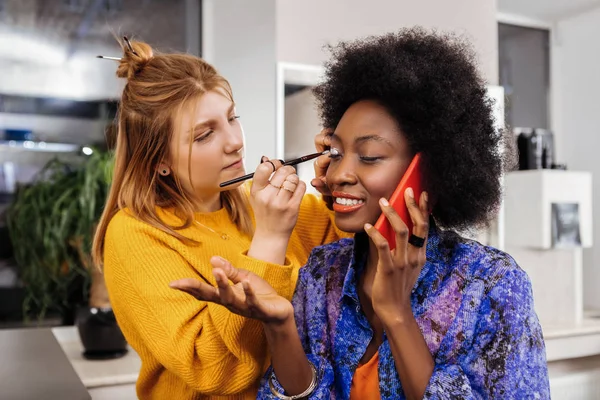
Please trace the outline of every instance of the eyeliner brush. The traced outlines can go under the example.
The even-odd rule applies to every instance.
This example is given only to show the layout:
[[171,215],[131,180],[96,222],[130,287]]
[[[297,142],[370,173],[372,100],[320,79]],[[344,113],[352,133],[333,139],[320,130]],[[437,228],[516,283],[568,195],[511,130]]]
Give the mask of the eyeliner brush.
[[[283,166],[289,165],[292,166],[314,159],[322,155],[329,153],[329,149],[325,151],[311,154],[303,156],[298,158],[282,162]],[[254,176],[254,172],[222,183],[221,182],[220,187],[223,187],[240,182],[250,179]]]

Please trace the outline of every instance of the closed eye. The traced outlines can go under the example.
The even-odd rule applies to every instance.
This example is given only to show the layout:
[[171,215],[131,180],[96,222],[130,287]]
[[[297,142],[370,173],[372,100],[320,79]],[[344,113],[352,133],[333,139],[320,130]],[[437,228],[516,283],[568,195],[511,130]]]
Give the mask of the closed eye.
[[200,142],[204,141],[210,137],[214,132],[213,130],[210,130],[200,135],[194,139],[194,142]]
[[360,156],[361,161],[365,162],[366,163],[374,163],[382,159],[384,157],[372,156]]

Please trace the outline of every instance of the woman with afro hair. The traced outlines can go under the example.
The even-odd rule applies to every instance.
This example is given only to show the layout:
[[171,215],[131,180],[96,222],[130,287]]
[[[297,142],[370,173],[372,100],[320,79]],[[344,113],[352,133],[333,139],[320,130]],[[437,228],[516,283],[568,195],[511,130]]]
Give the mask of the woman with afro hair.
[[[315,248],[306,266],[301,269],[292,303],[281,297],[265,282],[253,278],[251,286],[245,273],[227,262],[223,271],[235,285],[220,285],[218,289],[203,288],[192,293],[198,297],[224,305],[237,314],[261,320],[266,333],[272,364],[262,382],[258,398],[360,399],[550,399],[543,335],[534,308],[531,284],[526,274],[508,254],[460,236],[457,232],[486,225],[497,211],[501,198],[501,175],[512,159],[506,134],[495,129],[492,113],[493,105],[478,74],[470,46],[458,37],[413,28],[394,33],[341,44],[333,49],[324,80],[315,90],[324,127],[323,144],[331,147],[329,159],[319,158],[316,165],[327,173],[312,183],[324,193],[333,195],[336,226],[344,231],[355,233],[355,237]],[[410,187],[403,195],[414,226],[411,232],[387,201],[416,153],[422,154],[424,192],[418,199]],[[373,226],[383,211],[396,233],[394,250]]]

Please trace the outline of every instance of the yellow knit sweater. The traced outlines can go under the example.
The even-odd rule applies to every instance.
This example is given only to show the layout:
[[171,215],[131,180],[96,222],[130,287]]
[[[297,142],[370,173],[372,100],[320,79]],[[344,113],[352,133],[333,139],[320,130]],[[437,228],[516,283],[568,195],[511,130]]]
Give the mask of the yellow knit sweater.
[[[344,234],[336,230],[332,214],[318,197],[306,195],[302,203],[298,221],[290,240],[285,265],[278,265],[254,259],[245,255],[250,245],[250,238],[242,236],[231,221],[225,209],[210,213],[197,214],[196,219],[219,233],[212,232],[204,227],[196,225],[181,231],[183,235],[201,242],[200,246],[188,246],[169,235],[132,217],[124,210],[119,211],[110,222],[105,239],[104,272],[112,306],[120,326],[127,340],[140,356],[142,364],[137,384],[137,394],[140,399],[255,399],[258,383],[268,364],[265,338],[259,322],[238,316],[219,305],[199,301],[182,292],[169,288],[169,282],[186,277],[198,277],[198,272],[215,284],[209,259],[215,254],[231,261],[234,266],[247,269],[264,278],[283,296],[290,300],[294,292],[298,269],[304,265],[312,248],[318,245],[336,240]],[[168,222],[176,222],[175,217],[163,211],[163,218]],[[222,239],[221,233],[227,234],[228,239]]]

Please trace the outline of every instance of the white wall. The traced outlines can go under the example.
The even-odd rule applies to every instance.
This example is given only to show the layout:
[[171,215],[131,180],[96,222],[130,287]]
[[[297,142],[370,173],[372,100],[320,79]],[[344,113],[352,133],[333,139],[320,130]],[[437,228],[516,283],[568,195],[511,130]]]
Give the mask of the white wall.
[[275,139],[276,123],[276,31],[275,20],[276,0],[203,0],[203,57],[215,66],[224,77],[230,82],[246,137],[246,159],[245,163],[247,170],[254,171],[262,155],[274,157],[276,145]]
[[496,7],[496,0],[437,0],[421,1],[399,0],[302,0],[278,0],[277,5],[277,56],[279,61],[309,64],[320,64],[327,59],[328,55],[323,49],[324,45],[368,35],[393,31],[405,26],[421,25],[428,28],[456,31],[467,35],[474,43],[475,48],[480,57],[481,71],[490,84],[496,84],[498,80],[498,57]]
[[553,119],[553,128],[556,133],[557,161],[567,163],[569,170],[586,170],[592,172],[593,180],[594,244],[592,249],[584,251],[584,302],[586,306],[600,309],[600,213],[600,158],[598,154],[600,150],[600,103],[597,98],[600,91],[600,48],[597,41],[600,36],[600,8],[576,17],[558,22],[555,29],[553,41],[553,71],[552,75],[553,95],[552,111]]

